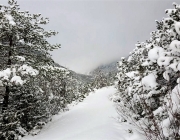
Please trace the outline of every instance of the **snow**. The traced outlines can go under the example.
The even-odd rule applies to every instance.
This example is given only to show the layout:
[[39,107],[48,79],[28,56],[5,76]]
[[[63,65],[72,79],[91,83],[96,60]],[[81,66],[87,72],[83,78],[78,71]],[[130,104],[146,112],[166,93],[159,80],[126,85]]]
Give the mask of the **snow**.
[[124,124],[117,121],[117,117],[119,116],[117,113],[113,102],[109,100],[110,95],[118,91],[112,86],[110,87],[106,87],[98,90],[94,93],[90,93],[90,95],[84,99],[84,101],[75,106],[71,107],[70,111],[54,116],[52,122],[46,125],[43,129],[38,135],[34,136],[26,136],[21,140],[142,140],[139,136],[134,130],[132,134],[128,133],[128,131],[134,129],[134,127],[130,125],[124,123]]
[[176,85],[172,91],[171,96],[172,102],[173,102],[175,107],[177,107],[178,104],[179,106],[180,102],[180,97],[179,99],[180,95],[179,93],[180,91],[180,86],[178,83],[177,87]]
[[176,73],[178,70],[178,64],[180,63],[177,62],[175,62],[171,64],[166,68],[170,68],[173,69]]
[[70,74],[69,73],[66,68],[59,67],[49,66],[42,66],[41,68],[48,71],[49,70],[53,70],[51,71],[57,70],[62,72],[66,72],[66,74]]
[[[23,78],[19,77],[26,74],[29,75],[34,76],[38,74],[38,71],[37,70],[32,68],[32,67],[25,64],[25,65],[20,66],[18,69],[15,67],[8,68],[4,70],[0,71],[0,85],[3,84],[3,81],[9,82],[16,85],[22,85],[24,84],[26,80],[22,80],[22,79]],[[19,59],[23,59],[25,57],[19,57]],[[21,74],[19,75],[21,76],[17,76],[16,73],[20,73],[17,75]]]
[[[127,61],[129,62],[133,59],[132,56],[129,56]],[[130,52],[130,54],[131,54],[131,53]]]
[[20,61],[25,61],[25,58],[21,56],[16,56],[16,58]]
[[8,79],[10,77],[11,73],[11,72],[10,68],[8,68],[2,71],[0,71],[0,78]]
[[32,68],[32,67],[25,64],[23,65],[20,67],[19,67],[18,71],[21,72],[22,75],[29,74],[33,76],[37,75],[39,73],[38,70]]
[[172,15],[172,13],[176,13],[177,11],[177,9],[166,9],[165,12],[168,16]]
[[153,62],[157,62],[157,59],[161,56],[163,55],[164,49],[160,47],[155,47],[149,51],[148,54],[148,58]]
[[[170,50],[171,48],[172,52],[180,52],[180,41],[176,40],[175,40],[173,41],[172,41],[170,45]],[[180,28],[180,27],[179,26],[179,28]]]
[[15,84],[16,85],[20,85],[18,84],[23,85],[24,81],[22,80],[20,76],[14,76],[13,78],[12,76],[11,82]]
[[142,79],[142,84],[145,88],[150,89],[155,89],[158,84],[157,85],[156,78],[156,74],[151,73],[151,74],[148,75],[143,78]]
[[154,111],[153,112],[154,115],[158,115],[156,114],[163,112],[164,108],[162,107],[160,107]]
[[132,72],[125,73],[129,78],[133,78],[140,73],[137,71],[130,71]]
[[163,74],[163,78],[167,80],[168,82],[170,80],[169,76],[169,72],[165,71]]
[[170,119],[168,118],[164,120],[163,120],[161,125],[162,127],[164,136],[168,137],[169,135],[169,129],[168,129],[170,125]]
[[148,66],[152,64],[152,62],[150,62],[146,61],[142,63],[141,66]]
[[172,57],[160,57],[157,62],[159,66],[164,66],[165,67],[169,65],[171,60],[174,58]]
[[121,57],[121,60],[125,59],[125,57]]
[[180,78],[178,78],[177,81],[178,85],[180,82]]
[[19,43],[25,44],[23,43],[25,43],[23,39],[22,39],[18,41],[20,42]]
[[14,26],[17,24],[15,23],[12,16],[10,15],[5,15],[6,19],[9,20],[9,24],[13,25]]
[[175,28],[176,32],[180,35],[180,22],[176,22],[175,24]]

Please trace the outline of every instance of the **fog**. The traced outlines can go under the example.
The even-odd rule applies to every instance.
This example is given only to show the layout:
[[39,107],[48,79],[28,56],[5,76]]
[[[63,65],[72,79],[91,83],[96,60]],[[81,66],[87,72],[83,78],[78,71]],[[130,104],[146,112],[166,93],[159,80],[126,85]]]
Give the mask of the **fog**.
[[[138,41],[144,41],[149,39],[149,35],[151,31],[156,30],[155,20],[160,20],[167,15],[164,14],[165,9],[172,8],[172,0],[107,0],[65,0],[17,0],[22,10],[27,10],[31,13],[41,13],[45,17],[49,17],[50,23],[44,28],[48,30],[50,29],[58,31],[59,33],[56,37],[52,37],[49,41],[54,44],[59,43],[61,44],[61,48],[52,52],[51,51],[52,56],[57,63],[77,72],[82,73],[87,73],[98,66],[102,64],[109,63],[113,61],[118,61],[123,56],[128,56],[129,52],[135,47],[134,44]],[[5,5],[7,4],[7,0],[1,0],[0,3]]]

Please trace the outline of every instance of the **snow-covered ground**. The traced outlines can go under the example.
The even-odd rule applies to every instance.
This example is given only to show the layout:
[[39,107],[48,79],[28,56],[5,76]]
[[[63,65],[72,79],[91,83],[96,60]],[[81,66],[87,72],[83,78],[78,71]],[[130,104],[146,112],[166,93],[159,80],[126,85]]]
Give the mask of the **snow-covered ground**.
[[116,92],[116,90],[113,86],[111,87],[106,87],[98,90],[93,93],[91,93],[88,97],[84,99],[84,101],[73,107],[68,111],[59,115],[54,116],[52,122],[51,122],[43,128],[43,129],[38,135],[34,136],[27,136],[22,139],[24,140],[141,140],[135,132],[132,134],[128,134],[128,129],[132,129],[132,126],[125,124],[120,123],[117,121],[118,115],[115,109],[114,103],[109,100],[108,97],[112,94]]

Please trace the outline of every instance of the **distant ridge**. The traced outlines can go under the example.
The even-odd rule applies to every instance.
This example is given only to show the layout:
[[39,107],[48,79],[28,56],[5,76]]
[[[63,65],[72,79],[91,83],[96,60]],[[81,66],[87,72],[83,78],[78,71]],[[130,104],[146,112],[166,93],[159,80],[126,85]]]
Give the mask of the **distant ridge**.
[[117,62],[119,61],[116,61],[112,62],[108,64],[98,66],[98,67],[90,72],[90,75],[94,76],[95,75],[100,71],[106,75],[110,74],[108,73],[116,74],[118,71],[117,66]]
[[[93,76],[92,75],[88,75],[76,73],[77,72],[68,69],[70,73],[70,74],[72,77],[72,78],[76,79],[80,82],[85,84],[93,81]],[[57,63],[55,63],[55,66],[67,69],[66,67],[62,66]]]

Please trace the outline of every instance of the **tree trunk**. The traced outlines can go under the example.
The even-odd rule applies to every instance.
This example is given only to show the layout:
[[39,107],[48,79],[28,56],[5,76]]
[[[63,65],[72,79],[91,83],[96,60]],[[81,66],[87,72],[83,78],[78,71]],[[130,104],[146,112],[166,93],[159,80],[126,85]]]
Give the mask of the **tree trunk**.
[[[6,87],[5,94],[3,100],[3,105],[2,112],[3,112],[7,109],[9,100],[10,87],[7,85]],[[12,63],[11,61],[12,51],[11,49],[13,45],[12,42],[13,42],[11,37],[10,40],[9,39],[10,42],[9,43],[10,47],[9,45],[10,48],[8,56],[8,59],[7,66],[10,67]]]
[[6,86],[6,89],[3,102],[3,106],[2,110],[4,113],[4,109],[5,111],[8,106],[9,96],[10,90],[9,86]]

